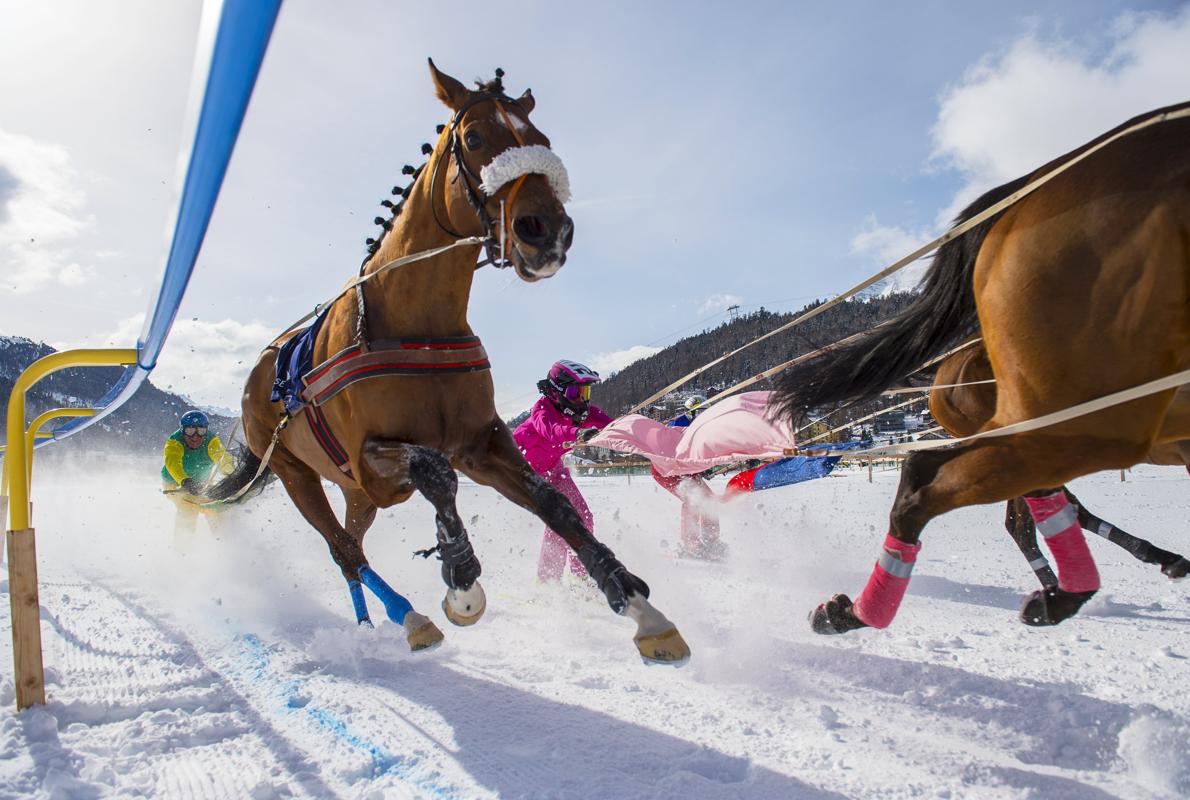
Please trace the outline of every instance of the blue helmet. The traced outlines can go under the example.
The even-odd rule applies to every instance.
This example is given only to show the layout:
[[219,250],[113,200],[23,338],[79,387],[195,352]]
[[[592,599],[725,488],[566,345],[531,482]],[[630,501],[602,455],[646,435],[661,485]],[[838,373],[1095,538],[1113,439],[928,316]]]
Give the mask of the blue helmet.
[[184,413],[180,419],[180,427],[198,427],[209,428],[209,420],[206,414],[198,410],[191,410]]

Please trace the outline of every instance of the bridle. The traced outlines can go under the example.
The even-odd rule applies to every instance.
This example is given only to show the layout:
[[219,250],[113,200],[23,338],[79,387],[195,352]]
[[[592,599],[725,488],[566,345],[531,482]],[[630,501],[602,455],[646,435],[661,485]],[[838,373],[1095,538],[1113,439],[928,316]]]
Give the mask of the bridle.
[[[468,165],[463,153],[463,145],[458,130],[467,112],[476,105],[489,101],[493,102],[520,148],[527,145],[510,118],[505,107],[506,103],[520,107],[518,102],[502,93],[483,93],[471,97],[456,111],[449,125],[442,131],[439,146],[444,138],[446,150],[454,160],[459,175],[463,176],[465,196],[483,226],[486,258],[477,264],[476,269],[489,263],[497,268],[507,268],[515,265],[506,255],[506,246],[510,228],[508,216],[513,202],[527,175],[521,175],[512,183],[507,200],[502,200],[499,222],[500,230],[498,237],[496,231],[497,221],[487,212],[484,192],[480,187],[483,181]],[[461,239],[463,235],[445,224],[439,216],[437,205],[433,200],[445,158],[441,157],[436,161],[429,188],[434,219],[439,228],[449,235]]]

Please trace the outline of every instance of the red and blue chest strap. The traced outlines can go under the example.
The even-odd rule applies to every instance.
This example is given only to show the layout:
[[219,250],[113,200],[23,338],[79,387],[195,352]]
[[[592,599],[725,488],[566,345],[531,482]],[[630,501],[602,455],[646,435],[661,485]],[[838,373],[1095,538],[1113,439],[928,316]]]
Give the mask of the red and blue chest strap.
[[415,337],[378,340],[370,343],[367,349],[358,345],[343,350],[301,376],[302,389],[299,395],[311,429],[320,447],[348,477],[353,478],[348,461],[348,454],[333,433],[320,407],[327,401],[352,384],[362,380],[393,375],[410,376],[476,372],[490,370],[490,363],[479,338],[475,336],[453,337]]

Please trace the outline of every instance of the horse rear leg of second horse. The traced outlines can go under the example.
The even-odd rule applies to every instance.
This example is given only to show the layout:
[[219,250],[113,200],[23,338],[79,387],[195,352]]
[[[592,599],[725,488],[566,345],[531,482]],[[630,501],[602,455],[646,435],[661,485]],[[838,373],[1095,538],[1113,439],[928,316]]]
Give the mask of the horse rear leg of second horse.
[[[841,633],[865,626],[886,627],[896,615],[916,560],[922,530],[929,521],[951,510],[1028,494],[1037,486],[1060,486],[1074,476],[1070,464],[1081,464],[1080,470],[1096,471],[1138,461],[1147,450],[1148,442],[1099,439],[1090,448],[1085,440],[1028,432],[1009,437],[980,440],[943,449],[916,451],[905,462],[890,519],[890,530],[880,558],[866,587],[854,603],[845,595],[837,595],[812,613],[811,624],[818,633]],[[1026,601],[1020,617],[1029,625],[1053,625],[1073,615],[1099,587],[1098,575],[1073,510],[1060,491],[1052,502],[1061,514],[1049,513],[1048,530],[1043,530],[1057,562],[1059,586],[1033,593]],[[1046,517],[1033,505],[1041,505],[1046,498],[1031,498],[1030,508],[1040,520]],[[1088,460],[1097,462],[1086,470]]]
[[363,593],[364,585],[380,599],[390,620],[404,628],[406,639],[411,649],[417,651],[434,647],[444,639],[442,633],[432,621],[414,610],[408,600],[391,588],[369,565],[362,549],[362,533],[348,532],[337,520],[324,492],[319,474],[292,455],[279,444],[269,464],[280,479],[290,497],[304,518],[323,536],[335,561],[347,581],[359,625],[371,625]]

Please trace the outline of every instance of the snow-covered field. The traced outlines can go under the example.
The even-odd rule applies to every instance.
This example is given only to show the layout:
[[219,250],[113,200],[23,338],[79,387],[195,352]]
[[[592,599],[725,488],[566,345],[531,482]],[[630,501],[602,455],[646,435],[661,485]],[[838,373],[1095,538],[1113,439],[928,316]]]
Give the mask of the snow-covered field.
[[[475,628],[457,629],[443,619],[438,565],[409,555],[433,543],[432,510],[420,499],[381,513],[366,542],[373,566],[447,633],[442,648],[411,656],[397,627],[380,620],[376,631],[355,628],[346,589],[323,544],[274,485],[250,506],[221,516],[216,530],[176,539],[171,505],[157,494],[156,465],[106,463],[38,465],[34,489],[49,705],[15,715],[11,659],[0,656],[0,796],[6,797],[725,798],[1160,798],[1190,796],[1190,590],[1099,539],[1092,540],[1106,587],[1081,616],[1054,629],[1027,629],[1015,619],[1020,596],[1035,587],[1033,575],[1000,526],[1001,508],[966,508],[931,524],[909,594],[892,628],[829,638],[810,633],[805,614],[834,591],[858,592],[876,556],[898,474],[856,472],[758,494],[724,510],[723,537],[732,547],[728,563],[710,566],[675,560],[678,502],[646,478],[581,479],[600,537],[652,586],[654,601],[679,625],[695,654],[684,670],[643,666],[631,641],[634,626],[581,586],[541,587],[533,584],[541,524],[488,490],[464,483],[458,501],[484,566],[489,612]],[[1080,480],[1073,488],[1096,513],[1171,550],[1190,551],[1190,487],[1184,470],[1150,467]]]

